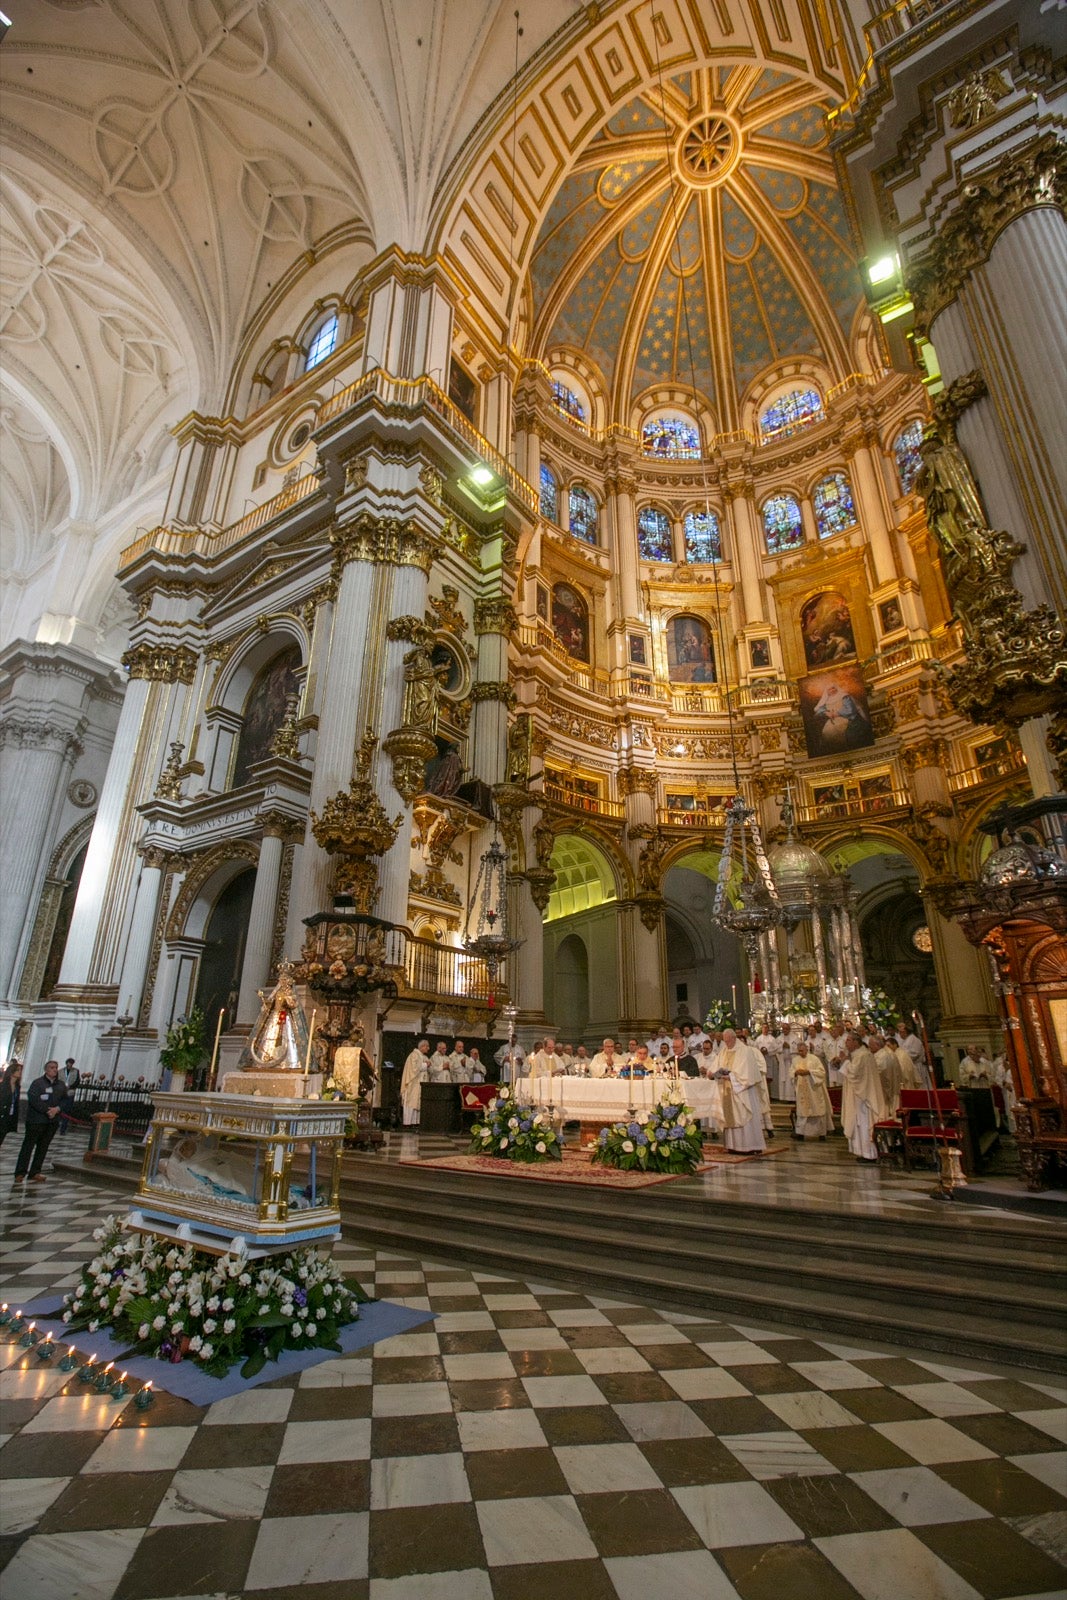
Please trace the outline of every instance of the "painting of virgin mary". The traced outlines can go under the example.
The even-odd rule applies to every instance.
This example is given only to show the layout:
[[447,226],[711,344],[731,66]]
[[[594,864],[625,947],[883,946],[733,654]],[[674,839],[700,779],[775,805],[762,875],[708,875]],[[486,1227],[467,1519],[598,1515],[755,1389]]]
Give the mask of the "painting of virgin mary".
[[687,614],[673,618],[668,629],[668,674],[671,681],[681,683],[714,683],[716,679],[715,658],[710,628],[701,618]]

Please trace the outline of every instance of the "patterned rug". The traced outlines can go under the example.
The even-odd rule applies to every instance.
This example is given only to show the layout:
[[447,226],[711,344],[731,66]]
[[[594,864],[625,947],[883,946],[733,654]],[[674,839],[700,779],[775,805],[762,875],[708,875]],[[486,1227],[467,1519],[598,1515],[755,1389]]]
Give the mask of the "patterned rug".
[[[402,1160],[399,1165],[481,1174],[497,1177],[513,1177],[558,1183],[611,1188],[641,1189],[694,1175],[690,1173],[670,1174],[625,1171],[591,1164],[588,1153],[566,1150],[560,1163],[552,1162],[529,1164],[475,1154],[458,1154],[421,1160]],[[696,1175],[718,1166],[759,1159],[781,1152],[772,1149],[765,1152],[739,1153],[716,1151],[713,1159],[703,1160],[695,1170]]]

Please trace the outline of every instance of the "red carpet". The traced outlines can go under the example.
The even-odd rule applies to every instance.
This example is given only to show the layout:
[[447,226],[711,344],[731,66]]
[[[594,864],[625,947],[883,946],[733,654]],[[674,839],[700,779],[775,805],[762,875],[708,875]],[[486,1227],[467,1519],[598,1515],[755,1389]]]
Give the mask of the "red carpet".
[[[498,1177],[514,1177],[551,1182],[610,1188],[640,1189],[694,1175],[689,1173],[670,1174],[620,1170],[591,1164],[588,1153],[565,1150],[562,1162],[530,1164],[475,1154],[462,1154],[399,1162],[401,1166],[422,1167]],[[761,1159],[761,1153],[734,1153],[717,1150],[694,1170],[697,1174],[708,1171],[717,1166]],[[780,1150],[768,1149],[766,1155],[778,1154]]]

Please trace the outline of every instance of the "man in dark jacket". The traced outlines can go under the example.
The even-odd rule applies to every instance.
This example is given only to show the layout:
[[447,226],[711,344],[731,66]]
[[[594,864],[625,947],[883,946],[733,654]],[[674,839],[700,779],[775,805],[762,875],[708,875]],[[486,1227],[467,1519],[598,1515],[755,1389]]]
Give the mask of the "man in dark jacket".
[[57,1060],[50,1060],[45,1063],[42,1075],[31,1083],[27,1095],[26,1131],[17,1159],[14,1180],[16,1184],[26,1179],[32,1182],[43,1182],[46,1178],[41,1170],[50,1144],[56,1132],[59,1120],[68,1092],[65,1086],[59,1079],[59,1064]]

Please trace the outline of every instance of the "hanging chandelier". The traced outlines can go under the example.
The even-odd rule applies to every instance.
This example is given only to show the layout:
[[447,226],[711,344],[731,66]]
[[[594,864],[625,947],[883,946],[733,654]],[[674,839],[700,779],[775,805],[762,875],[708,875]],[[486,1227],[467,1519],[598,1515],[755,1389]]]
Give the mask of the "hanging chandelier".
[[[748,806],[741,794],[737,792],[726,807],[726,822],[711,919],[740,940],[753,967],[758,960],[760,936],[784,921],[784,915],[777,888],[771,873],[754,809]],[[740,871],[735,895],[740,903],[735,905],[727,889]]]
[[501,966],[524,941],[511,937],[508,927],[508,890],[507,855],[497,836],[480,858],[477,876],[468,909],[464,949],[485,963],[489,981],[488,1000],[490,1010],[494,1009],[496,980]]

